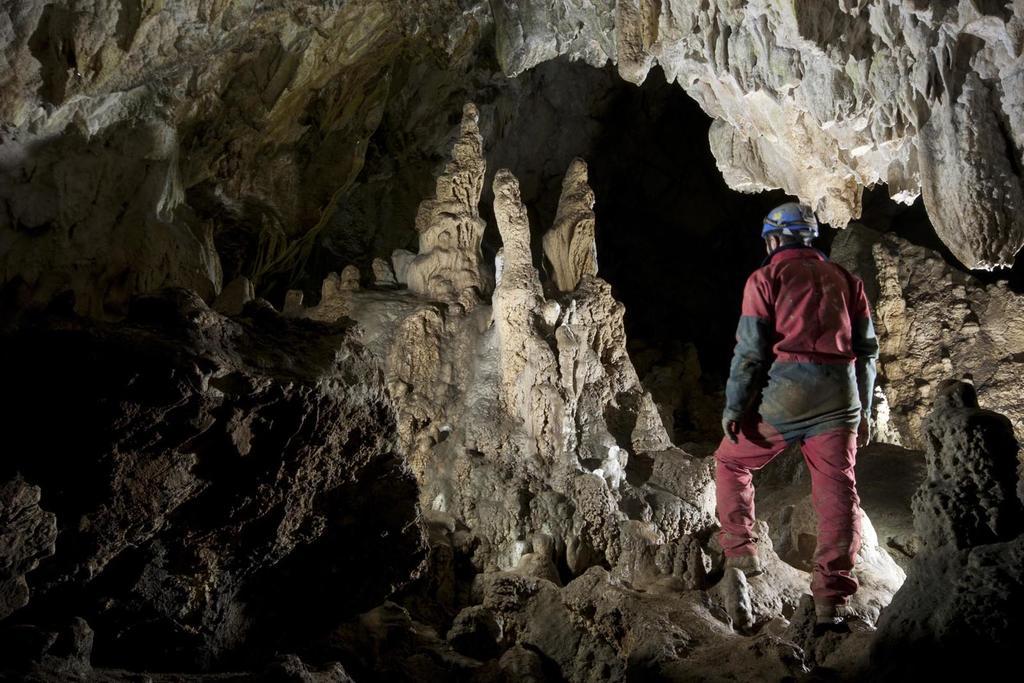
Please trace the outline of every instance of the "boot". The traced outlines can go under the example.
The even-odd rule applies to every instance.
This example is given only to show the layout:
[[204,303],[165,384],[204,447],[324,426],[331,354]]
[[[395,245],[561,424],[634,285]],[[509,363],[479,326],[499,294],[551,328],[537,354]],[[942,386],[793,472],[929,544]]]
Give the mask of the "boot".
[[850,630],[846,619],[852,614],[849,605],[820,601],[815,601],[815,608],[816,622],[814,630],[815,635],[821,635],[828,631],[844,633]]
[[758,555],[754,554],[752,555],[730,556],[726,557],[724,565],[725,569],[736,568],[744,572],[745,576],[749,577],[758,575],[763,573],[763,568]]

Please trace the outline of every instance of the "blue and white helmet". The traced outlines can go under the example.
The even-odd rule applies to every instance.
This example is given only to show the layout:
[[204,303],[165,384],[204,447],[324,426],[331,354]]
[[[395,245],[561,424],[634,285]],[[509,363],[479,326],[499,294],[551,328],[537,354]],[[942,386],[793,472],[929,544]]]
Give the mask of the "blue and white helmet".
[[775,233],[804,237],[816,238],[818,234],[818,224],[814,216],[813,210],[807,205],[795,202],[789,202],[778,206],[769,212],[763,222],[762,237]]

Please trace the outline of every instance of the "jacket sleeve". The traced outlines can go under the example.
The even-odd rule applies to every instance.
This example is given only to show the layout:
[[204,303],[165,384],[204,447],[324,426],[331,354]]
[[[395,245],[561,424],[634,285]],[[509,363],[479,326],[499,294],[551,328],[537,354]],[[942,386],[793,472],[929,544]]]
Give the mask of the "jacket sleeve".
[[726,406],[722,417],[728,420],[738,420],[749,409],[763,383],[772,359],[771,347],[774,328],[773,304],[770,284],[761,271],[755,271],[748,279],[744,289],[742,308],[736,334],[736,344],[730,368],[730,374],[726,387]]
[[871,411],[876,373],[876,363],[879,351],[879,345],[875,333],[868,303],[864,290],[863,281],[859,278],[855,278],[851,313],[852,337],[852,347],[856,356],[855,365],[858,390],[863,415],[870,415]]

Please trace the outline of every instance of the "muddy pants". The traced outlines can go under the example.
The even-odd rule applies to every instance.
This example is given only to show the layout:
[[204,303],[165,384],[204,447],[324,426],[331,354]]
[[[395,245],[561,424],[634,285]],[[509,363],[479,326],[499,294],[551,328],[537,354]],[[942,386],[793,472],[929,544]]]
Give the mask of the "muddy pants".
[[[860,502],[855,485],[856,432],[843,426],[803,438],[801,448],[811,475],[813,504],[818,518],[818,536],[810,589],[816,601],[846,604],[859,585],[851,571],[861,544]],[[715,453],[718,515],[721,527],[719,539],[726,556],[756,554],[753,531],[755,516],[752,471],[760,469],[786,448],[787,443],[775,428],[755,415],[742,421],[737,445],[724,438]]]

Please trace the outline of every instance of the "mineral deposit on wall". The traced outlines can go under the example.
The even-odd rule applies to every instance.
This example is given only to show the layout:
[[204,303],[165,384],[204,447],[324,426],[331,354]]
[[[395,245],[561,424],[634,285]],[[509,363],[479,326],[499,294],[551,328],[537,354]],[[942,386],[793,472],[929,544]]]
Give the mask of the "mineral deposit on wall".
[[735,190],[754,191],[779,187],[813,204],[824,221],[841,226],[859,216],[862,187],[884,181],[895,199],[910,202],[921,193],[939,236],[963,263],[976,269],[1009,264],[1024,242],[1024,56],[1024,6],[1019,3],[798,0],[794,2],[668,0],[509,2],[494,3],[499,58],[506,73],[515,74],[562,53],[598,65],[612,59],[624,79],[640,84],[656,63],[712,116],[711,145],[725,179]]
[[832,246],[832,258],[863,276],[880,342],[878,391],[882,394],[876,418],[880,439],[923,449],[924,419],[930,410],[940,382],[954,374],[972,378],[983,406],[1007,415],[1019,433],[1024,432],[1024,400],[1020,386],[1024,368],[1024,296],[1013,292],[1005,283],[986,285],[947,264],[937,253],[890,234],[881,234],[856,224],[838,236]]
[[[189,286],[211,302],[224,283],[245,275],[259,292],[264,280],[301,271],[311,244],[330,222],[362,169],[367,148],[391,100],[409,96],[391,89],[401,64],[441,63],[485,82],[501,76],[485,65],[468,64],[475,50],[494,51],[505,77],[561,55],[599,66],[612,61],[626,80],[639,84],[657,64],[714,118],[709,141],[728,185],[745,192],[779,187],[813,204],[823,220],[841,226],[860,215],[862,187],[885,181],[893,198],[908,202],[921,194],[939,236],[965,265],[977,269],[1009,264],[1024,242],[1024,67],[1024,6],[1019,2],[844,0],[736,3],[729,0],[545,0],[481,2],[219,3],[132,3],[29,0],[0,6],[0,272],[8,297],[19,305],[41,305],[70,290],[78,311],[99,316],[122,315],[129,296],[168,285]],[[469,205],[455,236],[467,245],[431,248],[431,271],[474,246]],[[233,230],[254,238],[259,257],[240,268],[239,257],[214,242]],[[488,286],[471,255],[455,269],[465,281]],[[415,288],[462,288],[414,269]],[[445,238],[435,216],[421,226],[427,241]]]

